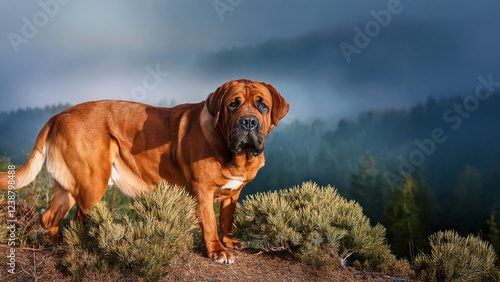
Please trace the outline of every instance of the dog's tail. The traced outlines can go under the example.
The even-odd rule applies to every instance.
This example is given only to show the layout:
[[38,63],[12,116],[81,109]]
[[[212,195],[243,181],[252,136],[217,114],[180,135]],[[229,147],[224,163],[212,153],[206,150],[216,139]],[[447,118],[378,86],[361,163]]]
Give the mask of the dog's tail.
[[47,140],[52,124],[52,118],[45,125],[40,132],[35,143],[33,151],[31,155],[25,164],[16,170],[14,166],[9,166],[9,172],[0,172],[0,190],[12,190],[12,186],[16,189],[22,188],[32,182],[40,171],[45,161],[47,148]]

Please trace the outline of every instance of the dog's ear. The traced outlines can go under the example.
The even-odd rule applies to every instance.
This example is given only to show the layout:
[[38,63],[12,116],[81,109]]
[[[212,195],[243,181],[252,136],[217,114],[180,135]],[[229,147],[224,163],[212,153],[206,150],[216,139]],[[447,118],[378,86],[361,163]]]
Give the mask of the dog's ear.
[[229,88],[227,85],[227,83],[221,86],[215,91],[209,95],[205,102],[207,108],[209,112],[215,119],[214,128],[217,124],[220,116],[223,100],[226,93]]
[[272,96],[273,103],[271,111],[271,119],[273,127],[278,125],[280,120],[285,117],[288,112],[290,108],[289,104],[274,87],[270,84],[265,84],[267,88],[270,92]]

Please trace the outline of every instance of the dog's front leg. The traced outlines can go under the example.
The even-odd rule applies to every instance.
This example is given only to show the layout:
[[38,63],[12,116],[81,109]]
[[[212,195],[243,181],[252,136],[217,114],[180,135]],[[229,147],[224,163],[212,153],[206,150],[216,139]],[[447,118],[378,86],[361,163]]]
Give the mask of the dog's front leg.
[[218,238],[216,220],[213,205],[214,199],[213,192],[203,187],[195,187],[195,194],[197,202],[197,211],[202,229],[203,238],[207,251],[207,257],[218,263],[223,263],[234,264],[234,256],[224,248]]
[[241,243],[236,240],[233,236],[232,231],[234,217],[234,213],[237,202],[240,193],[239,190],[236,194],[226,199],[221,202],[220,217],[220,228],[222,232],[223,243],[230,248],[236,249],[240,249],[243,247]]

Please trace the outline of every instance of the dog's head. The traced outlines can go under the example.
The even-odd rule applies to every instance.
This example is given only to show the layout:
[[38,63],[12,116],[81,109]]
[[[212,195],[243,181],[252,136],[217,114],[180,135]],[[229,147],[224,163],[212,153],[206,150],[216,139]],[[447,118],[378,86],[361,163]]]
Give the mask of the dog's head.
[[206,105],[209,112],[215,119],[214,126],[219,127],[222,133],[227,140],[228,148],[233,154],[248,153],[252,153],[255,157],[262,153],[264,149],[264,139],[287,113],[290,107],[288,103],[272,85],[260,82],[243,79],[228,82],[219,87],[217,90],[209,95],[206,101]]

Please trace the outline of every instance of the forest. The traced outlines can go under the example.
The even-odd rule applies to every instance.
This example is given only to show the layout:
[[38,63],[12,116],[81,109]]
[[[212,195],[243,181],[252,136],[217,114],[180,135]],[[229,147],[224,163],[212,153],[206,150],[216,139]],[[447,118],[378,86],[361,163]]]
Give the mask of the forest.
[[[498,215],[500,211],[500,122],[500,95],[493,94],[469,112],[464,97],[456,97],[437,99],[430,97],[424,102],[407,109],[391,109],[361,113],[356,119],[343,119],[333,126],[329,120],[296,121],[280,124],[266,139],[266,166],[260,170],[256,178],[243,189],[241,199],[250,194],[291,187],[310,180],[322,185],[331,185],[336,187],[340,194],[359,203],[373,224],[380,222],[387,228],[387,237],[392,250],[400,257],[413,258],[419,251],[427,248],[427,235],[440,230],[454,229],[462,235],[475,234],[488,241],[500,252],[500,230],[498,226]],[[71,105],[55,105],[42,108],[32,108],[0,113],[0,157],[3,163],[23,164],[31,151],[38,132],[50,117],[69,107]]]

